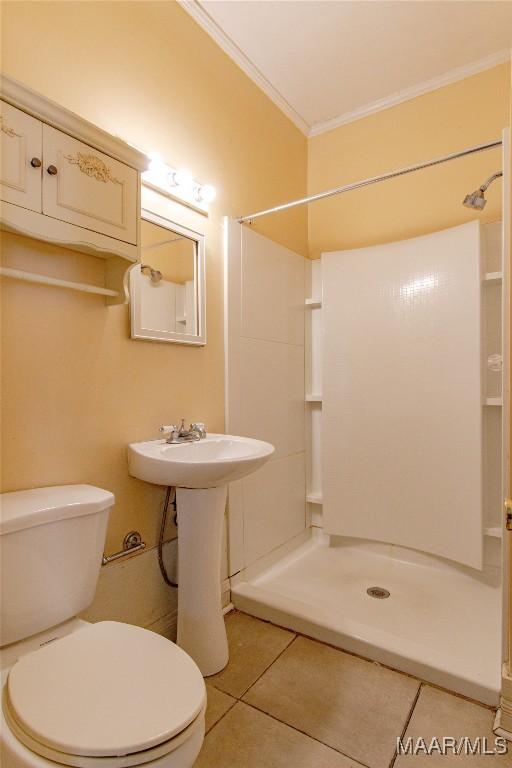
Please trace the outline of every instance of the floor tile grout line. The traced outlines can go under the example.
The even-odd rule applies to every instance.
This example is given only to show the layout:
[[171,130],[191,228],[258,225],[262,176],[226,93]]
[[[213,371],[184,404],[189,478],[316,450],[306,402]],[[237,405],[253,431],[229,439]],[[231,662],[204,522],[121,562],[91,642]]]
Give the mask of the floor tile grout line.
[[[400,735],[401,741],[404,738],[410,723],[424,684],[420,681],[419,687],[411,707],[407,718],[404,726]],[[389,768],[393,768],[395,764],[396,760],[398,756],[398,751],[396,746],[395,752],[389,764]]]
[[286,651],[290,648],[297,638],[298,636],[295,632],[292,638],[273,660],[261,673],[253,683],[243,692],[239,698],[240,701],[263,676],[267,672],[271,669],[271,668]]
[[[258,712],[267,716],[286,727],[301,734],[315,742],[349,759],[362,768],[371,768],[371,767],[355,758],[330,745],[326,744],[319,739],[303,731],[288,723],[281,720],[277,717],[244,700],[233,697],[233,702],[229,707],[215,723],[211,727],[205,734],[205,739],[237,704],[242,704]],[[286,646],[288,648],[296,638],[295,638]],[[285,649],[279,655],[283,654]]]
[[[205,731],[203,741],[224,718],[234,707],[238,702],[239,700],[234,698],[233,703],[231,703],[229,707],[221,716],[211,727],[208,731]],[[218,690],[220,689],[215,689]]]
[[[300,633],[295,633],[294,637],[272,662],[247,689],[242,695],[238,701],[247,705],[279,722],[308,737],[328,748],[333,750],[347,758],[366,768],[370,767],[348,754],[324,742],[308,733],[297,728],[289,723],[282,720],[268,711],[261,709],[244,698],[252,688],[261,678],[293,644],[299,637],[304,637],[322,645],[327,645],[335,650],[344,652],[343,649],[338,648],[309,637]],[[387,667],[364,657],[360,657],[356,654],[349,654],[368,662],[375,663],[388,669],[393,672],[404,675],[417,681],[418,688],[407,717],[401,736],[404,736],[410,721],[422,688],[425,683],[420,679],[414,676]],[[389,768],[393,768],[397,755],[397,751],[395,747],[395,752],[390,761]]]
[[[205,736],[211,732],[238,703],[242,703],[291,729],[347,758],[363,768],[371,768],[371,767],[352,756],[304,731],[281,719],[275,715],[244,699],[247,694],[293,644],[298,638],[303,637],[321,645],[326,645],[338,651],[345,652],[344,650],[294,631],[284,627],[279,627],[293,635],[287,644],[249,686],[238,696],[217,687],[212,681],[209,685],[230,696],[234,701],[228,709],[210,729]],[[393,669],[367,658],[347,652],[351,655],[368,662],[373,663],[418,681],[418,688],[405,721],[400,737],[404,737],[412,717],[423,686],[430,684],[410,674]],[[388,767],[393,768],[398,755],[396,746]],[[280,626],[264,621],[272,626]]]
[[[418,686],[416,693],[408,711],[402,731],[398,737],[403,741],[412,719],[421,694],[424,688],[431,688],[447,695],[451,695],[478,706],[495,711],[493,707],[471,698],[417,677],[411,674],[352,652],[317,639],[282,625],[275,624],[271,621],[263,620],[235,609],[235,611],[264,623],[281,629],[289,633],[291,637],[286,644],[250,685],[239,694],[235,695],[217,687],[213,681],[208,685],[231,697],[232,701],[229,707],[211,727],[205,736],[210,734],[217,725],[233,710],[237,703],[241,703],[302,735],[352,761],[362,768],[372,768],[360,760],[327,743],[290,723],[250,702],[244,698],[281,657],[301,637],[318,644],[360,659],[368,663],[375,664],[396,674],[415,680]],[[399,755],[397,743],[387,768],[394,768]]]
[[255,618],[259,621],[295,634],[296,638],[302,637],[313,642],[333,649],[340,652],[378,666],[382,668],[413,680],[422,685],[428,686],[449,695],[455,696],[465,701],[487,709],[495,713],[497,709],[497,705],[491,705],[484,702],[471,696],[460,693],[451,689],[395,667],[362,654],[320,639],[282,624],[276,623],[270,620],[260,618],[247,613],[241,609],[235,608],[236,612]]
[[246,689],[244,689],[240,695],[236,695],[219,687],[212,681],[208,683],[218,690],[228,695],[240,702],[248,692],[260,679],[273,665],[292,644],[297,639],[298,635],[289,630],[285,630],[293,634],[292,638],[287,644],[270,663]]
[[287,722],[281,720],[276,716],[271,713],[261,709],[256,705],[244,700],[239,700],[239,703],[243,704],[269,717],[275,721],[299,733],[329,749],[356,763],[363,768],[370,768],[372,767],[364,763],[348,754],[343,752],[339,749],[322,741],[316,737],[294,726]]
[[479,701],[455,692],[450,689],[442,687],[418,677],[412,673],[407,672],[375,659],[357,652],[350,650],[345,647],[335,645],[331,642],[325,641],[303,632],[294,629],[283,624],[279,624],[267,619],[261,619],[245,612],[235,607],[236,612],[255,618],[260,621],[283,630],[293,633],[298,637],[302,637],[314,643],[331,648],[337,651],[381,667],[402,676],[407,677],[423,684],[430,685],[448,693],[452,693],[482,706],[487,706]]

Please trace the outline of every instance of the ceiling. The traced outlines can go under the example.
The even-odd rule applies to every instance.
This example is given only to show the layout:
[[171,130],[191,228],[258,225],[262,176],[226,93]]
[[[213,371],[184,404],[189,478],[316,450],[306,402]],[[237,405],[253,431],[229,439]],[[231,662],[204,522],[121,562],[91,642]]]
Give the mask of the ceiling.
[[292,120],[306,134],[313,135],[434,89],[505,61],[510,55],[512,32],[512,1],[471,0],[180,0],[181,4]]

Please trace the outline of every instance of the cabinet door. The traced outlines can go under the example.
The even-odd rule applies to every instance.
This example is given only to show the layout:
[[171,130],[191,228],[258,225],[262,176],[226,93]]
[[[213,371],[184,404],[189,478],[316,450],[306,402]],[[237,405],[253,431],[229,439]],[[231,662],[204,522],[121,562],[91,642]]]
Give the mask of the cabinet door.
[[43,125],[43,214],[134,244],[137,240],[137,225],[138,175],[135,170],[49,126]]
[[1,169],[0,174],[0,192],[2,200],[39,212],[42,208],[41,195],[42,123],[31,116],[4,102],[0,102]]

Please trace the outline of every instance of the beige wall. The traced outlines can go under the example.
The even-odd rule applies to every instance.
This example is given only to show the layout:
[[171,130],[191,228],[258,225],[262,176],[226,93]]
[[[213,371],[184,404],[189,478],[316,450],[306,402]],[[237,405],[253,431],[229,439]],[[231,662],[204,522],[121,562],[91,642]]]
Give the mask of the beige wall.
[[[134,440],[157,437],[157,426],[182,417],[204,421],[212,431],[224,429],[223,395],[222,215],[234,216],[305,194],[307,140],[176,3],[149,2],[53,3],[9,2],[2,3],[2,70],[110,132],[148,150],[158,151],[170,165],[190,168],[198,180],[216,185],[218,193],[207,228],[207,345],[203,349],[129,340],[127,307],[105,307],[101,298],[6,280],[3,287],[3,490],[50,484],[88,482],[113,490],[117,499],[109,530],[107,550],[118,549],[127,530],[138,528],[150,545],[155,539],[164,491],[127,477],[126,444]],[[6,236],[6,257],[29,268],[70,277],[89,275],[92,282],[99,277],[98,261],[14,236]],[[303,209],[263,222],[259,230],[302,254],[307,253],[307,212]]]
[[[510,66],[505,64],[313,138],[309,141],[308,190],[313,193],[369,177],[501,137],[502,129],[509,124]],[[464,195],[475,189],[492,173],[501,167],[501,151],[497,149],[333,198],[311,205],[309,212],[309,244],[311,258],[318,258],[322,251],[363,246],[407,238],[463,223],[478,216],[482,221],[493,221],[501,216],[501,181],[489,188],[487,207],[482,215],[461,206]]]

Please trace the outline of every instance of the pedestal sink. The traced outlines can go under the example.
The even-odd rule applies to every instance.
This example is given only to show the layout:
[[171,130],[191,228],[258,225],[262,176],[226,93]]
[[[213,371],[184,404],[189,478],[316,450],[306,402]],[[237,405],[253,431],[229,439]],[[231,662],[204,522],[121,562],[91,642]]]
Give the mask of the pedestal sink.
[[228,661],[228,646],[221,604],[220,574],[222,529],[228,483],[252,473],[266,462],[275,450],[271,444],[254,439],[228,435],[211,434],[196,442],[168,444],[164,439],[130,444],[128,448],[129,471],[132,476],[151,483],[176,487],[179,533],[178,543],[179,551],[178,576],[179,589],[178,608],[178,644],[194,659],[205,677],[224,669]]

